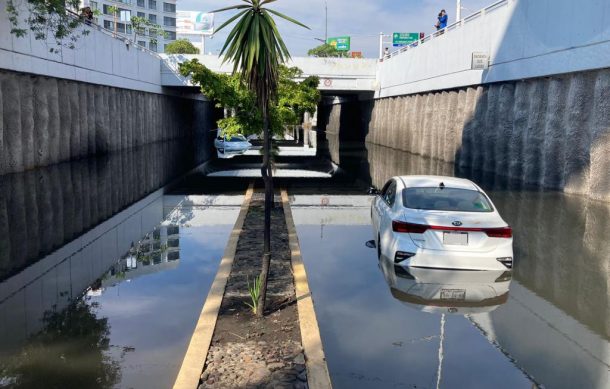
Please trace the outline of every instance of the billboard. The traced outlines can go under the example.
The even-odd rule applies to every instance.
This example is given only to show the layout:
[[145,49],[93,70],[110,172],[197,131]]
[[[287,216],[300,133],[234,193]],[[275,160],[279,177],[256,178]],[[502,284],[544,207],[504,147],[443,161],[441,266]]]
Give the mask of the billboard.
[[338,37],[328,38],[326,43],[336,48],[337,51],[348,51],[350,50],[351,42],[351,38],[348,36],[344,36],[342,37]]
[[176,34],[195,35],[212,35],[214,32],[214,14],[194,11],[177,11],[176,26]]

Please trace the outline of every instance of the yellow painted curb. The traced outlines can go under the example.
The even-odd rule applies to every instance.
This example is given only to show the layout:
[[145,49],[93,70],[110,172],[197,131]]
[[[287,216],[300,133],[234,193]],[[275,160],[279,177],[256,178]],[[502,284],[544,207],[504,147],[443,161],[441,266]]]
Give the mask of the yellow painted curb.
[[297,234],[286,190],[282,189],[281,193],[283,206],[289,238],[289,245],[291,252],[291,258],[295,284],[295,288],[301,335],[303,348],[306,358],[306,363],[308,383],[309,389],[330,389],[332,387],[320,335],[318,324],[308,283],[306,271],[303,263]]
[[212,339],[227,281],[230,274],[238,242],[249,207],[253,192],[253,183],[251,183],[245,195],[240,212],[231,234],[217,273],[204,304],[177,377],[173,389],[196,389],[201,375]]

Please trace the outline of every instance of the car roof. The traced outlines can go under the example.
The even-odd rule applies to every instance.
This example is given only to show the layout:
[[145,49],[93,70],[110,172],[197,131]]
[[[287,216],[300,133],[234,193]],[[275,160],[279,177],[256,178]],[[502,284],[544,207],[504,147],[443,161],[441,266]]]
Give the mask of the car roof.
[[465,179],[443,176],[435,176],[412,175],[408,176],[403,176],[397,177],[404,182],[405,187],[438,187],[442,182],[446,188],[452,188],[474,190],[478,191],[479,189],[472,181]]

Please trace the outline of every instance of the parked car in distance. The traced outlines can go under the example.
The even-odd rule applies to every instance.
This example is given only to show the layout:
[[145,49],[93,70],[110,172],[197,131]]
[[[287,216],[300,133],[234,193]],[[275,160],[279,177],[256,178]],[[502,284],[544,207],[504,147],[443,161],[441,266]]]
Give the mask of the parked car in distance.
[[217,129],[215,138],[214,145],[217,151],[218,158],[229,159],[242,154],[249,150],[253,146],[243,135],[239,134],[234,135],[230,136],[226,136],[222,129]]
[[388,256],[397,265],[411,267],[475,270],[501,270],[512,269],[513,259],[513,236],[511,227],[503,220],[490,199],[475,183],[465,179],[437,176],[402,176],[390,178],[381,191],[372,188],[370,193],[376,195],[370,208],[375,242],[379,256]]

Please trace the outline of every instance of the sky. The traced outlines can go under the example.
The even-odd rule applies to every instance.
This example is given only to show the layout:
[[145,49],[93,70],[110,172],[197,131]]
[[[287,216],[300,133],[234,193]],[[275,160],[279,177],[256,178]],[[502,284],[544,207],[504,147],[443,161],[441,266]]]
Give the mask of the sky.
[[[362,51],[366,57],[377,57],[379,49],[379,32],[390,34],[394,32],[423,32],[427,34],[435,30],[436,17],[441,9],[446,9],[451,23],[455,21],[456,7],[456,0],[326,0],[328,4],[328,36],[352,36],[352,51]],[[296,19],[310,27],[311,31],[278,19],[278,27],[290,51],[292,56],[305,56],[308,50],[320,44],[315,38],[325,38],[325,0],[279,0],[267,6]],[[183,11],[200,11],[207,12],[242,2],[238,0],[177,0],[177,9]],[[216,34],[212,39],[206,39],[206,52],[218,53],[230,29],[228,28]],[[473,13],[487,5],[492,4],[496,0],[462,0],[463,16]],[[230,11],[216,14],[215,23],[218,27],[236,12]],[[383,45],[391,47],[391,38],[385,38],[390,42]]]

